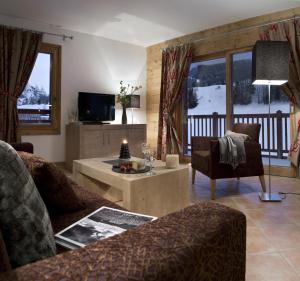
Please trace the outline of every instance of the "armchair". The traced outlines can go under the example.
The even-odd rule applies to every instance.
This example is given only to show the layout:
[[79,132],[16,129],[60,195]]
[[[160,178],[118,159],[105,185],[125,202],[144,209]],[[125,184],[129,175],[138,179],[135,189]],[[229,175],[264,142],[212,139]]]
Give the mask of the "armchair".
[[220,155],[218,137],[192,137],[192,170],[193,168],[192,177],[192,182],[194,185],[196,171],[199,171],[210,178],[211,198],[213,201],[215,197],[216,179],[229,178],[238,178],[243,177],[258,176],[264,193],[266,190],[264,178],[264,173],[261,154],[261,149],[259,141],[260,124],[242,124],[241,123],[233,125],[233,131],[237,133],[242,133],[250,136],[250,141],[245,141],[246,163],[240,164],[235,170],[229,165],[219,163]]

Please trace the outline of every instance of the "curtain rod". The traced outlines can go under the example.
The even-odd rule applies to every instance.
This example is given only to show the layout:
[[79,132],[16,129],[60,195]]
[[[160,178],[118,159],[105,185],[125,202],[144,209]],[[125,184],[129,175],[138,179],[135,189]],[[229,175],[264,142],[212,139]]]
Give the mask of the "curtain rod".
[[243,31],[270,25],[278,23],[285,22],[293,20],[298,19],[300,18],[300,16],[296,15],[298,16],[294,15],[296,16],[292,17],[286,19],[269,22],[263,24],[255,25],[250,26],[236,29],[231,31],[226,32],[205,37],[200,38],[195,40],[186,42],[187,43],[182,43],[177,45],[173,45],[165,48],[161,48],[161,51],[163,51],[169,48],[171,48],[184,45],[184,44],[200,42],[200,41],[204,41],[210,39],[219,37],[223,37],[234,33],[236,32]]
[[51,35],[49,36],[61,37],[64,42],[67,38],[68,39],[73,40],[74,36],[70,35],[61,34],[48,32],[41,32],[44,34]]
[[63,42],[64,41],[67,39],[73,40],[74,36],[63,34],[49,32],[45,32],[37,30],[30,29],[24,28],[19,28],[19,27],[3,25],[4,26],[9,27],[7,28],[20,29],[24,31],[29,31],[39,33],[46,34],[48,35],[62,38]]

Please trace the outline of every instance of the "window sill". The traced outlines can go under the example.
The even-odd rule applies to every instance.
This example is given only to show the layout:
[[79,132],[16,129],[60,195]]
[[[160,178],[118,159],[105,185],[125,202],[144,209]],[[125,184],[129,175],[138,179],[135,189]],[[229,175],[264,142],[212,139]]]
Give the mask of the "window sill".
[[48,125],[39,124],[29,125],[22,124],[19,128],[20,135],[24,136],[25,135],[59,135],[60,133],[60,126]]

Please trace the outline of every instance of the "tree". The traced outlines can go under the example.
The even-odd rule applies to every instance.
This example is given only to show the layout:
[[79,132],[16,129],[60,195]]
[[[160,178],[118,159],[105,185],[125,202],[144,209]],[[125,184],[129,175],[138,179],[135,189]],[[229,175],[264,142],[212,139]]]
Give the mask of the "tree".
[[198,100],[197,95],[193,90],[193,88],[188,88],[188,109],[192,109],[198,106]]
[[233,88],[233,103],[235,104],[246,105],[251,103],[252,101],[252,95],[254,94],[255,90],[253,86],[246,81],[236,81]]
[[36,85],[37,86],[33,86],[29,84],[25,87],[25,88],[22,94],[18,100],[18,106],[24,105],[43,104],[49,104],[49,94],[47,94],[45,90],[42,86],[40,87]]

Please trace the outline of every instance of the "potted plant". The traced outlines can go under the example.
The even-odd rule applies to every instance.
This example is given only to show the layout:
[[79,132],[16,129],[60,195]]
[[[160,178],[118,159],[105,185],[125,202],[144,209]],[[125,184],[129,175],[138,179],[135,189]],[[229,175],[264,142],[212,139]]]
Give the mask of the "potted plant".
[[120,103],[122,107],[122,124],[127,124],[127,120],[126,109],[130,103],[131,95],[132,95],[137,91],[141,89],[142,87],[141,85],[137,86],[132,86],[129,84],[126,86],[123,85],[123,81],[120,81],[120,92],[117,96],[117,103]]

